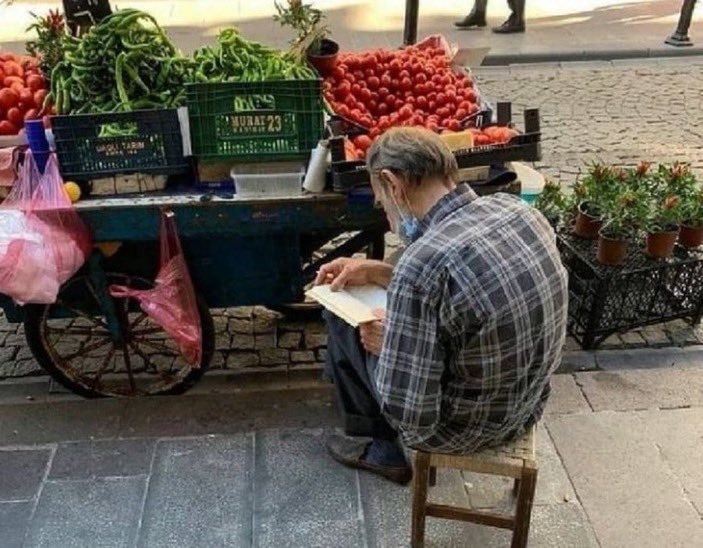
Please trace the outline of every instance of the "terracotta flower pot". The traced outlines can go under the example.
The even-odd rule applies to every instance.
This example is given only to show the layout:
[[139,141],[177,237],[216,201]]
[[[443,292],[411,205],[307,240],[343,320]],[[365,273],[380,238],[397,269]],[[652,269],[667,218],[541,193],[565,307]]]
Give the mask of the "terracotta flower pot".
[[585,212],[585,204],[580,204],[578,210],[575,222],[574,231],[575,235],[585,238],[593,239],[597,237],[602,226],[602,222],[599,218]]
[[627,240],[609,238],[599,233],[597,252],[597,260],[602,264],[610,266],[621,264],[627,255],[627,250],[628,244]]
[[648,233],[646,243],[646,252],[650,257],[663,259],[671,256],[673,252],[676,241],[679,235],[679,230],[656,233]]
[[327,39],[323,39],[321,42],[321,50],[319,54],[306,53],[308,61],[323,78],[329,76],[337,64],[339,52],[339,45],[334,41]]
[[690,249],[700,247],[703,243],[703,226],[695,227],[683,225],[680,230],[679,237],[679,243],[683,246]]

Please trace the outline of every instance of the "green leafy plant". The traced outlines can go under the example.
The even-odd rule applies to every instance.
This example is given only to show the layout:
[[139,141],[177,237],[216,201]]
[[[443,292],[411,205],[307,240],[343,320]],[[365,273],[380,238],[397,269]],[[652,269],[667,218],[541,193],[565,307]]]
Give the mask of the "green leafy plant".
[[580,208],[586,213],[594,217],[600,217],[606,205],[616,199],[623,191],[628,178],[627,172],[619,168],[615,168],[599,163],[594,163],[590,167],[586,175],[578,180],[574,188],[574,195]]
[[697,187],[696,191],[685,195],[681,199],[681,223],[687,226],[696,228],[703,227],[703,189]]
[[547,181],[542,191],[534,203],[535,208],[539,210],[552,224],[558,223],[564,213],[568,203],[567,197],[563,192],[560,185],[552,181]]
[[650,196],[648,204],[649,213],[646,221],[643,227],[647,232],[652,233],[668,232],[677,229],[682,219],[681,198],[672,194],[662,198],[658,195]]
[[609,196],[608,200],[602,202],[602,218],[604,222],[601,232],[606,238],[622,240],[632,237],[635,233],[647,220],[649,212],[646,192],[641,189],[624,189],[622,193]]
[[68,36],[66,30],[65,20],[62,14],[57,10],[50,10],[46,16],[41,17],[31,12],[31,14],[35,21],[27,30],[36,32],[36,38],[27,42],[26,47],[28,54],[40,58],[40,67],[44,75],[49,78],[53,69],[63,58],[65,41]]
[[303,4],[302,0],[288,0],[284,3],[276,1],[275,6],[277,13],[273,19],[284,27],[291,27],[296,33],[296,37],[290,43],[293,51],[302,54],[308,52],[314,55],[321,54],[322,40],[328,36],[328,30],[325,24],[325,16],[319,9],[313,8],[311,4]]

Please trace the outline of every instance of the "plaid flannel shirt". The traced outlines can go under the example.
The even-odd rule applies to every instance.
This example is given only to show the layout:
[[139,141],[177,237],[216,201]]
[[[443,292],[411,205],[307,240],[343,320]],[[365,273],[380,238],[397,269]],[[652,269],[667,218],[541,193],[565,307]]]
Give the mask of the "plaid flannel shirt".
[[567,276],[556,247],[555,235],[542,215],[516,198],[505,193],[480,198],[466,185],[462,185],[439,201],[421,222],[422,236],[407,248],[394,270],[389,290],[382,351],[374,377],[383,413],[409,446],[444,452],[464,453],[512,439],[541,417],[549,392],[550,376],[560,362],[565,335],[568,302]]

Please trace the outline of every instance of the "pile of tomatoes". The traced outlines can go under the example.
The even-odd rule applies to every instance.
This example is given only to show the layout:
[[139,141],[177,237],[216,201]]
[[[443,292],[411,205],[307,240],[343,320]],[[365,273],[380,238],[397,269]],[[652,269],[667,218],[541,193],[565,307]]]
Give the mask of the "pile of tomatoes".
[[[390,127],[403,126],[420,126],[436,132],[461,130],[466,119],[480,110],[478,95],[469,76],[454,69],[445,49],[426,46],[411,46],[397,51],[377,50],[359,54],[342,54],[336,67],[323,83],[324,96],[336,114],[367,129],[371,141]],[[367,139],[359,139],[363,146]]]
[[47,83],[40,70],[36,59],[28,56],[19,56],[9,53],[1,53],[0,58],[0,135],[16,135],[23,129],[25,120],[31,120],[38,119],[49,113],[49,109],[45,108],[45,101],[48,94]]

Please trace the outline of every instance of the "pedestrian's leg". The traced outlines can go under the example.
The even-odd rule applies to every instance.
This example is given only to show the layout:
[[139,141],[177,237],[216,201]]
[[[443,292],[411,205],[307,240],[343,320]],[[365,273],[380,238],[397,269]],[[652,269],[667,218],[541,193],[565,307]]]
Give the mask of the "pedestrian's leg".
[[500,26],[493,29],[493,31],[500,34],[519,33],[525,31],[524,16],[524,10],[525,0],[506,0],[511,10],[511,13],[508,19]]
[[472,10],[464,19],[455,23],[458,28],[485,27],[486,25],[486,14],[487,0],[475,0]]

